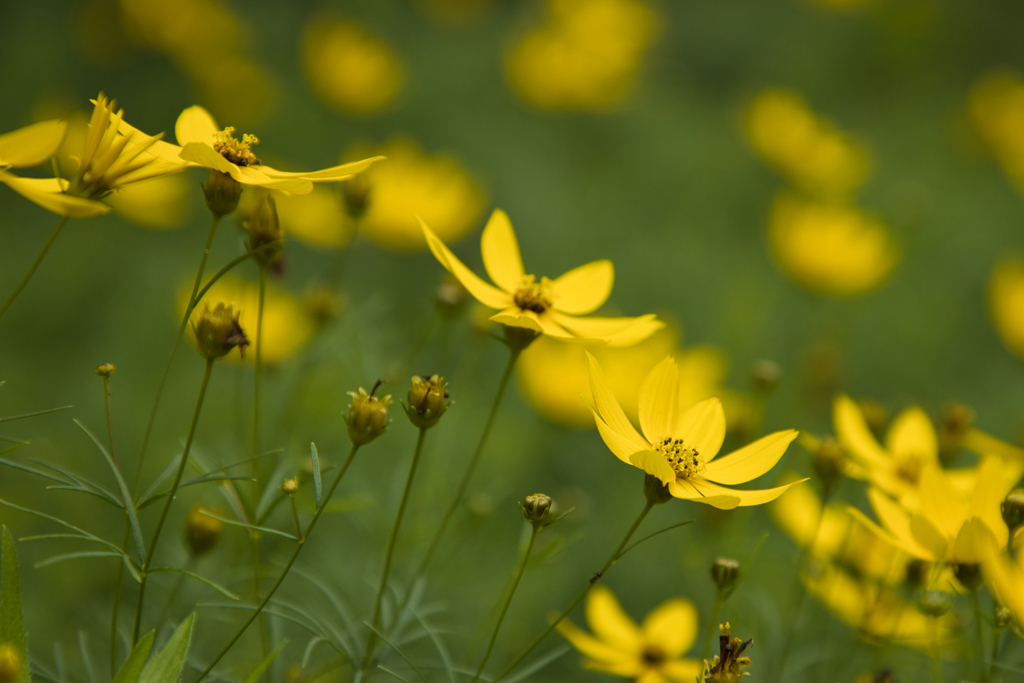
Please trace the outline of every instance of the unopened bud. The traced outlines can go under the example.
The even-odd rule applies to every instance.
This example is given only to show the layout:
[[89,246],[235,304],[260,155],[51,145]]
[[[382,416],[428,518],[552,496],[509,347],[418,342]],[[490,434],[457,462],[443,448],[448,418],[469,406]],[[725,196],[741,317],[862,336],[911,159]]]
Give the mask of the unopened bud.
[[549,518],[553,503],[552,499],[544,493],[536,493],[525,497],[520,505],[521,509],[526,520],[536,528],[544,527]]
[[737,560],[729,558],[720,557],[715,559],[710,568],[710,573],[713,581],[719,590],[727,590],[733,587],[740,573],[740,565]]
[[22,673],[23,663],[21,655],[13,643],[0,644],[0,683],[12,683],[18,679]]
[[653,505],[657,505],[664,504],[672,500],[672,496],[668,489],[667,485],[663,484],[659,478],[650,474],[646,474],[643,487],[644,494],[647,500]]
[[352,391],[348,392],[352,399],[348,414],[345,418],[349,436],[354,445],[360,446],[370,443],[384,432],[389,424],[388,415],[388,409],[392,402],[391,394],[378,399],[374,394],[383,381],[378,381],[369,394],[361,386],[357,392]]
[[116,371],[116,367],[112,364],[106,363],[99,366],[95,369],[95,374],[101,377],[108,378]]
[[782,370],[780,365],[773,361],[766,359],[761,359],[754,362],[751,367],[751,379],[755,389],[759,393],[765,395],[771,394],[777,387],[782,377]]
[[514,351],[520,352],[526,349],[540,334],[540,333],[530,329],[508,325],[504,325],[504,336],[506,344]]
[[185,540],[190,552],[194,556],[202,555],[212,549],[219,539],[225,524],[220,520],[205,514],[203,506],[197,504],[190,509],[185,528]]
[[254,254],[253,258],[259,263],[266,266],[275,261],[281,250],[281,241],[283,237],[275,201],[272,195],[268,192],[262,195],[254,210],[243,224],[249,235],[248,246],[250,250],[256,250],[276,242],[275,246],[266,247]]
[[461,311],[468,299],[468,293],[464,286],[455,278],[449,274],[445,273],[435,292],[435,298],[438,306],[442,313],[449,315],[454,315]]
[[286,494],[291,495],[295,494],[298,490],[298,482],[297,478],[286,478],[282,483],[280,488],[281,492]]
[[244,348],[250,344],[239,323],[238,317],[234,314],[233,306],[219,303],[212,310],[208,304],[204,304],[204,309],[197,321],[193,321],[193,329],[197,342],[199,353],[209,360],[224,356],[237,346],[244,358]]
[[830,437],[821,439],[817,449],[812,454],[812,467],[824,490],[829,493],[838,482],[842,475],[845,458],[843,450],[836,440]]
[[1008,494],[1000,506],[1002,517],[1012,535],[1020,527],[1024,524],[1024,489],[1015,489]]
[[444,379],[436,374],[432,376],[414,376],[407,397],[406,413],[413,425],[422,429],[433,427],[440,419],[451,403],[446,402],[449,396]]
[[951,602],[948,594],[938,591],[924,591],[916,603],[920,612],[925,615],[934,618],[938,618],[948,613],[951,607]]
[[209,210],[215,217],[222,217],[233,212],[237,207],[242,190],[242,185],[228,174],[211,169],[207,182],[203,187],[204,196]]
[[998,605],[995,607],[994,620],[995,625],[1000,628],[1005,628],[1013,623],[1013,616],[1009,609]]

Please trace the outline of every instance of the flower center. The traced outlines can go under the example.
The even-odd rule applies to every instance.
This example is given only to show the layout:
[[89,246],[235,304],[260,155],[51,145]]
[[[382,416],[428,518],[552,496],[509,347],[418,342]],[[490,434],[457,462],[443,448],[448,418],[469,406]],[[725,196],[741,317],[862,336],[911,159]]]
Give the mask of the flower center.
[[646,645],[641,654],[641,659],[646,666],[655,669],[659,668],[667,661],[667,655],[661,648],[655,645]]
[[924,461],[924,457],[914,454],[908,454],[898,459],[896,466],[896,470],[897,474],[901,479],[910,484],[915,485],[919,482]]
[[673,468],[680,478],[688,479],[705,472],[705,462],[697,449],[685,445],[684,440],[680,438],[664,437],[655,442],[655,449],[664,456],[666,460]]
[[535,281],[535,275],[524,275],[522,283],[513,296],[514,303],[522,310],[529,310],[539,314],[543,313],[552,307],[551,288],[551,281],[544,276],[539,283]]
[[262,165],[260,160],[251,150],[251,146],[258,144],[259,140],[255,135],[244,134],[240,142],[234,135],[236,128],[229,126],[216,134],[216,140],[213,145],[215,151],[219,153],[230,162],[239,166]]

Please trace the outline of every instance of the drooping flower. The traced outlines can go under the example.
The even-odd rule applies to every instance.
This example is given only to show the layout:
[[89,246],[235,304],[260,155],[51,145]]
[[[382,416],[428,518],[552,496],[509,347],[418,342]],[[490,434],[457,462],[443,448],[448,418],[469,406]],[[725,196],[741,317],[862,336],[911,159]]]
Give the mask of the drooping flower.
[[646,616],[642,624],[638,625],[623,610],[611,590],[598,584],[591,590],[586,603],[586,619],[594,635],[589,634],[567,620],[560,623],[557,628],[584,657],[582,667],[615,676],[635,679],[638,683],[692,682],[701,671],[701,665],[695,660],[683,658],[694,642],[699,628],[697,612],[691,601],[681,598],[674,598],[667,601]]
[[721,402],[716,398],[705,399],[684,412],[679,409],[679,372],[675,361],[670,355],[649,373],[641,386],[639,396],[639,418],[642,434],[636,430],[609,389],[598,361],[589,355],[591,389],[594,400],[593,415],[599,431],[608,448],[621,460],[661,480],[673,497],[700,502],[722,509],[768,503],[802,480],[765,490],[742,490],[728,487],[747,482],[768,472],[779,460],[798,433],[791,429],[770,434],[720,459],[715,459],[724,441],[726,424]]
[[486,225],[481,240],[481,248],[485,268],[497,287],[484,282],[459,260],[426,224],[421,225],[426,240],[435,257],[481,304],[501,311],[489,318],[494,322],[563,340],[603,342],[613,346],[629,346],[646,338],[664,325],[652,314],[631,318],[577,317],[594,311],[605,303],[611,291],[614,274],[612,263],[607,260],[596,261],[576,268],[553,280],[544,277],[538,282],[535,276],[525,274],[515,234],[507,215],[497,208]]

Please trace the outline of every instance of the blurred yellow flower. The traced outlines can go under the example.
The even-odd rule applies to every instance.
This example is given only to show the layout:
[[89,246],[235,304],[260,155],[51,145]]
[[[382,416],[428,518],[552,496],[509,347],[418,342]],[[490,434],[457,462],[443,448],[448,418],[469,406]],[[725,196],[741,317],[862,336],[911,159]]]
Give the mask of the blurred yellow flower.
[[527,102],[539,108],[555,110],[597,110],[609,108],[623,101],[633,92],[645,53],[658,33],[659,17],[648,3],[642,0],[546,0],[546,17],[542,24],[529,31],[512,46],[505,58],[506,76],[515,91]]
[[[685,409],[704,399],[719,393],[727,370],[726,358],[718,349],[708,346],[679,349],[679,332],[667,327],[636,345],[625,348],[595,347],[592,352],[600,362],[610,389],[619,400],[627,416],[634,420],[638,417],[638,397],[642,377],[668,354],[675,353],[680,371],[680,408]],[[583,399],[590,400],[589,363],[584,349],[577,344],[542,337],[525,350],[518,364],[519,385],[527,399],[541,415],[554,423],[572,427],[594,427],[593,415]]]
[[972,88],[969,101],[969,110],[974,124],[990,151],[1019,190],[1024,192],[1024,82],[1018,74],[1008,71],[994,71],[979,79]]
[[481,183],[451,157],[444,154],[426,155],[414,140],[402,138],[393,140],[374,150],[362,149],[358,156],[379,154],[388,159],[386,163],[376,164],[358,178],[359,191],[366,193],[366,204],[358,220],[359,230],[383,248],[405,251],[426,248],[426,242],[417,217],[435,228],[437,236],[446,242],[456,241],[469,232],[478,221],[486,206],[487,198]]
[[[342,198],[336,189],[328,186],[316,185],[311,193],[299,195],[277,192],[273,193],[282,230],[289,237],[293,237],[310,246],[320,249],[331,249],[343,247],[351,240],[355,230],[355,223],[342,208]],[[260,202],[260,192],[242,193],[238,209],[238,216],[249,216]]]
[[612,263],[607,260],[599,260],[576,268],[553,280],[543,277],[538,283],[535,276],[525,274],[516,237],[509,219],[503,210],[495,209],[484,230],[480,242],[485,269],[500,289],[483,281],[461,262],[425,223],[421,223],[423,232],[434,257],[479,301],[490,308],[501,309],[489,319],[512,328],[520,328],[564,340],[606,343],[612,346],[629,346],[645,339],[665,325],[652,314],[631,318],[576,317],[595,311],[604,304],[611,292],[614,275]]
[[302,59],[306,76],[315,93],[327,104],[342,112],[356,114],[372,114],[389,106],[402,90],[405,82],[405,70],[394,51],[382,40],[354,22],[335,19],[318,14],[311,18],[302,36]]
[[899,252],[886,227],[876,219],[852,206],[804,201],[793,194],[782,193],[774,201],[769,224],[769,241],[772,254],[780,268],[797,283],[817,293],[840,296],[861,294],[879,285],[899,261]]
[[180,174],[161,177],[128,186],[110,195],[106,200],[117,213],[127,220],[141,227],[153,229],[165,229],[182,227],[189,207],[189,199],[194,189],[192,182]]
[[1003,342],[1009,350],[1019,356],[1024,357],[1024,258],[1018,255],[1001,259],[996,265],[991,275],[988,290],[988,299],[989,309],[995,328]]
[[[308,309],[301,300],[289,293],[268,284],[264,303],[263,338],[261,345],[262,361],[267,364],[279,362],[295,354],[307,344],[315,329],[315,323]],[[258,283],[228,275],[217,281],[204,297],[205,301],[220,301],[234,306],[240,324],[252,344],[257,344]],[[184,313],[189,301],[192,282],[179,289],[177,304],[179,315]],[[193,322],[198,320],[202,306],[197,306],[192,316]],[[232,355],[227,357],[235,361],[243,360]]]
[[720,486],[745,483],[766,473],[777,463],[797,434],[796,429],[772,433],[720,459],[715,459],[724,441],[726,424],[721,402],[716,398],[707,399],[684,411],[679,408],[679,370],[674,358],[668,356],[646,376],[639,390],[639,420],[643,434],[637,433],[609,388],[598,361],[588,353],[594,419],[602,438],[610,450],[621,460],[645,471],[665,484],[673,497],[704,503],[722,509],[763,504],[774,500],[799,481],[766,490],[743,490]]
[[567,620],[558,624],[557,629],[585,657],[582,663],[584,668],[620,677],[632,678],[641,683],[663,683],[670,681],[681,683],[692,683],[701,672],[701,666],[697,661],[683,657],[696,640],[698,629],[698,612],[689,600],[678,598],[668,600],[647,615],[640,626],[627,615],[610,589],[597,584],[590,592],[585,606],[587,623],[595,635],[588,634]]
[[807,193],[829,197],[844,197],[863,183],[868,174],[869,162],[866,149],[837,130],[827,121],[813,112],[802,98],[794,93],[780,90],[769,90],[760,94],[751,102],[746,113],[745,128],[748,139],[755,151],[768,163],[777,169],[793,186]]
[[999,551],[996,545],[990,545],[983,551],[982,570],[984,579],[995,600],[1010,611],[1019,628],[1024,629],[1024,549],[1018,541],[1015,560],[1006,554]]
[[67,123],[59,120],[48,120],[37,123],[0,135],[0,167],[8,167],[25,168],[40,165],[54,156],[64,140],[67,129]]

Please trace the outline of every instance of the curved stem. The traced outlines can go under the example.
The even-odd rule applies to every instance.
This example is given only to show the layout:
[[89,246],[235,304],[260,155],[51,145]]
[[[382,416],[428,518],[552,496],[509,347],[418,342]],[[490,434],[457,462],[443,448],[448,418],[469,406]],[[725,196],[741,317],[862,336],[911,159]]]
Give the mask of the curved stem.
[[309,537],[312,531],[354,458],[359,446],[354,444],[351,449],[347,458],[335,478],[335,479],[307,527],[305,533],[300,537],[290,558],[275,583],[259,605],[226,645],[196,679],[195,683],[200,683],[210,672],[213,668],[234,645],[252,623],[256,620],[283,582]]
[[652,500],[648,500],[640,513],[619,544],[599,571],[598,571],[589,579],[588,583],[572,602],[535,640],[494,678],[492,683],[498,683],[505,678],[521,664],[565,618],[569,616],[584,599],[595,584],[606,574],[619,558],[627,545],[655,504]]
[[484,655],[473,678],[471,683],[477,683],[491,655],[504,619],[510,606],[515,593],[524,573],[538,533],[540,529],[540,525],[534,525],[532,531],[528,545],[517,568],[514,578],[505,600]]
[[136,645],[139,635],[147,576],[147,572],[151,564],[160,534],[170,508],[173,502],[187,462],[214,363],[214,359],[207,359],[196,405],[185,444],[173,482],[169,491],[151,539],[146,557],[140,572],[141,577],[134,624],[132,644]]
[[11,307],[18,297],[28,284],[50,248],[68,220],[68,216],[63,216],[53,230],[25,276],[17,287],[0,309],[0,318],[2,318]]
[[389,538],[379,586],[376,594],[374,611],[372,621],[373,630],[368,638],[367,646],[362,663],[361,670],[365,671],[368,667],[374,653],[378,638],[375,630],[380,628],[382,603],[383,595],[386,589],[398,536],[408,502],[415,475],[418,465],[427,428],[421,427],[418,436],[409,473],[396,519]]

